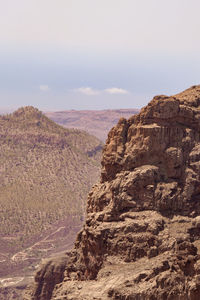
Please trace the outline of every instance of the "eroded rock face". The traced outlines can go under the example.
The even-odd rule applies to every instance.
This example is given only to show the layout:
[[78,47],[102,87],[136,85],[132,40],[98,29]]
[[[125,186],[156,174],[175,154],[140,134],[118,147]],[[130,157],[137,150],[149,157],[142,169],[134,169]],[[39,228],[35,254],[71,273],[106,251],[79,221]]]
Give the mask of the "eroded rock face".
[[[156,96],[139,114],[127,120],[121,119],[116,127],[110,131],[103,154],[101,182],[94,186],[88,197],[87,208],[87,218],[83,228],[77,237],[74,250],[66,255],[65,265],[62,269],[62,276],[58,276],[55,270],[51,267],[51,277],[46,272],[47,265],[42,266],[36,276],[36,281],[30,292],[27,292],[25,299],[45,300],[50,299],[94,299],[149,300],[166,299],[173,300],[200,299],[200,86],[195,86],[179,94],[171,97],[163,96]],[[51,285],[51,292],[46,297],[45,286]],[[51,280],[55,277],[60,279]]]

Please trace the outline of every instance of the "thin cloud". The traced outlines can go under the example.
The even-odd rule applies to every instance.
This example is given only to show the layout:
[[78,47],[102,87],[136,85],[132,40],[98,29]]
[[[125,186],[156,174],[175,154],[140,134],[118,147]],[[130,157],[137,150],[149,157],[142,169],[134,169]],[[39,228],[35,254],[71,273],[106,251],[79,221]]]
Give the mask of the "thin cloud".
[[124,95],[129,94],[129,91],[121,88],[114,87],[101,90],[98,90],[91,87],[83,87],[75,89],[72,91],[80,93],[84,95],[91,96],[100,95],[98,94],[106,93],[112,95]]
[[46,92],[50,90],[49,86],[47,85],[40,85],[39,88],[41,91]]
[[74,90],[76,91],[74,92],[78,92],[81,93],[85,95],[92,96],[97,95],[101,92],[90,87],[82,87]]
[[120,95],[124,94],[122,95],[128,94],[130,93],[126,90],[121,88],[113,87],[111,88],[105,89],[104,91],[109,94],[119,94],[117,95],[122,94]]

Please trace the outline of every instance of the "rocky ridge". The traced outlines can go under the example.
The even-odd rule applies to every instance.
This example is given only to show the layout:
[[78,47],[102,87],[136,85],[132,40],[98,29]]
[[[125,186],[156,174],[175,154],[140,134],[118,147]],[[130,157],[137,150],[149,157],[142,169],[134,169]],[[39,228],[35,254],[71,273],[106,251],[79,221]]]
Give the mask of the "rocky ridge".
[[101,181],[94,186],[88,196],[87,209],[87,217],[84,225],[77,237],[74,250],[69,252],[63,257],[56,258],[43,263],[35,277],[35,283],[27,291],[24,299],[44,300],[51,299],[90,300],[94,299],[147,300],[195,300],[200,299],[200,173],[200,86],[194,86],[179,94],[170,97],[162,95],[154,97],[152,101],[137,115],[132,117],[128,120],[122,119],[110,132],[103,152]]

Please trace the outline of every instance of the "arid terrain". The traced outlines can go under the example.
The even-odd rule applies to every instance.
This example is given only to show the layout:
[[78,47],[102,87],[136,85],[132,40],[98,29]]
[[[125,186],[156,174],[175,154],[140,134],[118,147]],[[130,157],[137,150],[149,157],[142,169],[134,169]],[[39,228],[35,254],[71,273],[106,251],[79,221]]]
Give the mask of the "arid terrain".
[[101,141],[85,132],[74,129],[66,129],[58,125],[49,119],[34,107],[23,107],[11,114],[0,116],[0,225],[0,298],[9,294],[13,285],[22,286],[32,277],[36,266],[41,259],[55,253],[59,253],[71,248],[76,234],[80,229],[84,218],[87,193],[99,176],[101,151],[103,145]]
[[105,300],[200,300],[200,149],[200,86],[194,86],[179,94],[168,97],[163,95],[157,96],[137,115],[127,120],[122,118],[110,132],[103,152],[101,178],[93,187],[88,196],[87,207],[87,216],[82,229],[77,236],[74,249],[62,255],[43,261],[36,274],[34,281],[25,292],[24,299],[29,300],[90,300],[94,299]]
[[118,121],[121,117],[128,118],[135,114],[136,114],[140,111],[137,109],[118,109],[114,110],[81,110],[83,111],[72,110],[52,112],[45,112],[45,115],[57,123],[65,127],[70,128],[75,128],[79,129],[84,130],[95,136],[104,142],[105,142],[109,131],[112,127],[116,125]]

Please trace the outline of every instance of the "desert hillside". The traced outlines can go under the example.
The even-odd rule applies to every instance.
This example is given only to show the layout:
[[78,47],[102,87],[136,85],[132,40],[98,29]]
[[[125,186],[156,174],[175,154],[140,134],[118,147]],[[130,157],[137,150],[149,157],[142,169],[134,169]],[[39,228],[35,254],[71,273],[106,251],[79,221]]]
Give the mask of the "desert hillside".
[[5,277],[18,276],[32,270],[39,259],[52,253],[62,251],[71,247],[75,235],[84,219],[86,197],[89,190],[99,176],[102,144],[98,139],[83,131],[63,128],[49,119],[37,109],[32,107],[23,107],[11,114],[0,116],[0,234],[0,287],[6,285]]
[[135,114],[136,114],[140,111],[136,109],[117,109],[113,110],[81,110],[83,111],[72,110],[52,112],[46,112],[45,115],[57,123],[64,126],[68,128],[75,128],[79,129],[84,130],[97,137],[104,142],[105,142],[108,133],[111,128],[116,125],[118,121],[121,117],[128,118]]

